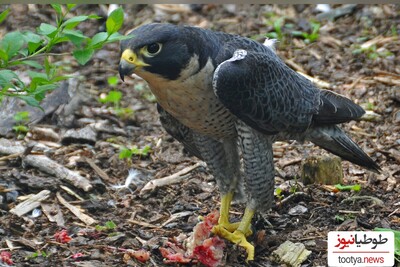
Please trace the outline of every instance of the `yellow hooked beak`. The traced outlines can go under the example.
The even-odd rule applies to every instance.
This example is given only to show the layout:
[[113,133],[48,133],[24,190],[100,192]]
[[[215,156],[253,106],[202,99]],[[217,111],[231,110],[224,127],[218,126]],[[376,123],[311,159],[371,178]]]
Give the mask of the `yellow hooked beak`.
[[142,67],[149,66],[149,64],[147,64],[140,59],[131,49],[127,49],[122,53],[119,65],[119,73],[122,80],[124,81],[124,76],[132,74],[136,68],[140,68]]

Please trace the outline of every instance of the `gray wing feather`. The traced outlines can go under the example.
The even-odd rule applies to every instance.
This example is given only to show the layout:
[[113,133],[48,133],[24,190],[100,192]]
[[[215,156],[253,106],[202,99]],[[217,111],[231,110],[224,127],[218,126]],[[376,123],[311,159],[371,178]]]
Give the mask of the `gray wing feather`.
[[313,115],[318,113],[318,107],[320,103],[320,90],[314,86],[311,82],[286,66],[271,49],[265,49],[261,52],[256,52],[240,50],[247,53],[244,57],[235,58],[239,52],[235,52],[234,57],[221,63],[214,73],[213,86],[215,92],[220,101],[236,116],[250,126],[266,134],[275,134],[282,131],[293,132],[301,132],[307,129],[311,124]]

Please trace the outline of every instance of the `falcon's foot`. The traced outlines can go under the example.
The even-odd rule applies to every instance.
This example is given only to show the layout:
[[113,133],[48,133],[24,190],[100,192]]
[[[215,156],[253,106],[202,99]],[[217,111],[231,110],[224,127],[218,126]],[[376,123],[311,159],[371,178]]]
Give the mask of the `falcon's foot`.
[[[212,232],[217,235],[234,243],[242,247],[246,250],[248,256],[246,261],[254,260],[254,246],[247,241],[246,236],[250,236],[252,232],[250,228],[252,218],[254,214],[254,210],[246,208],[242,221],[239,223],[235,223],[231,224],[228,222],[219,222],[219,224],[213,227]],[[222,213],[220,218],[222,218]]]
[[254,260],[254,246],[248,242],[244,233],[239,230],[236,230],[232,233],[225,229],[221,227],[214,227],[212,231],[213,231],[213,233],[242,247],[246,250],[247,254],[247,258],[246,261]]
[[[216,234],[223,231],[223,230],[227,230],[228,232],[232,233],[237,230],[240,225],[240,222],[232,223],[229,222],[229,211],[233,197],[233,193],[230,192],[224,195],[223,195],[221,199],[220,216],[218,220],[218,225],[215,225],[212,230],[213,233]],[[252,234],[252,232],[249,226],[249,230],[248,228],[244,233],[246,237]]]

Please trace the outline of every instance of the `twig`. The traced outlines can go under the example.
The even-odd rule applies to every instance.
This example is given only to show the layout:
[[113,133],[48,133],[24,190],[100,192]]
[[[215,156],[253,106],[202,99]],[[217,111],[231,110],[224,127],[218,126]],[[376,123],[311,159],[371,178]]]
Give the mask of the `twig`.
[[128,222],[138,225],[149,228],[159,228],[161,227],[153,224],[152,224],[136,220],[133,219],[129,219]]
[[106,173],[99,167],[97,165],[92,159],[85,157],[85,160],[94,171],[104,180],[108,182],[111,182],[111,180],[107,173]]
[[140,192],[140,195],[144,195],[150,191],[152,191],[158,187],[160,187],[172,184],[178,183],[187,178],[184,175],[201,166],[205,166],[203,162],[199,162],[192,166],[187,167],[171,175],[158,179],[153,180],[149,182],[144,186]]
[[68,209],[77,217],[83,222],[88,225],[91,225],[97,222],[96,220],[80,211],[80,209],[74,206],[69,203],[61,196],[59,192],[56,193],[57,198],[60,202],[63,205]]

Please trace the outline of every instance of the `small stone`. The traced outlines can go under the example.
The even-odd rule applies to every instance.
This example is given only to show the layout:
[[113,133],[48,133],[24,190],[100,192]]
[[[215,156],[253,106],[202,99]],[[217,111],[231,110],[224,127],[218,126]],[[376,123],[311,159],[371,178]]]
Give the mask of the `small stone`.
[[65,133],[62,138],[62,143],[63,145],[67,145],[73,143],[86,143],[92,145],[94,145],[97,139],[97,134],[91,126],[86,126],[86,127],[79,129],[71,129],[66,132]]
[[307,212],[308,210],[305,206],[299,205],[298,205],[294,207],[289,210],[288,213],[289,215],[296,216],[301,215]]

